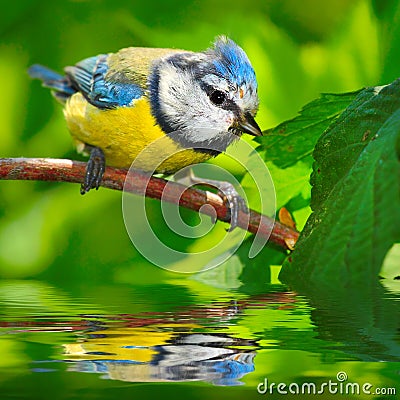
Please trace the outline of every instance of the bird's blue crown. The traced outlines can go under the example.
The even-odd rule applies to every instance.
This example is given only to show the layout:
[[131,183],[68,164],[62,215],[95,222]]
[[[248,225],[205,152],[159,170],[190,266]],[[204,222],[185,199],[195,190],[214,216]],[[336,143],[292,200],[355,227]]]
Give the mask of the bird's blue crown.
[[214,53],[215,59],[213,63],[218,74],[224,78],[240,87],[244,84],[250,85],[255,88],[257,87],[257,83],[254,70],[246,54],[241,47],[240,47],[232,40],[224,36],[220,36],[215,40],[213,48],[208,51]]

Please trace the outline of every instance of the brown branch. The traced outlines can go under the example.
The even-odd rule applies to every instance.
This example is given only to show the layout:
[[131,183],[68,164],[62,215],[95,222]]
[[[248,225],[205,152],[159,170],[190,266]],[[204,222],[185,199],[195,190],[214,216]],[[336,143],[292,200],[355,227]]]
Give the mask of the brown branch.
[[[84,178],[86,163],[62,159],[50,159],[6,158],[0,160],[0,180],[31,180],[81,183]],[[216,194],[192,188],[184,190],[181,184],[164,180],[153,176],[148,183],[145,196],[160,199],[162,195],[164,200],[176,203],[177,193],[183,192],[179,199],[179,204],[183,207],[197,211],[204,205],[208,204],[213,207],[219,220],[226,221],[229,216],[229,211],[220,197]],[[251,210],[249,217],[240,211],[238,226],[255,234],[259,229],[259,234],[265,237],[270,234],[269,241],[286,250],[293,249],[299,235],[297,231],[255,211]],[[127,171],[126,169],[107,167],[100,186],[116,190],[123,190]],[[130,184],[125,186],[125,190],[135,193],[142,192],[143,183],[149,178],[142,172],[136,171],[131,173],[134,179],[130,179]],[[206,207],[201,210],[206,214],[210,214],[211,210]],[[168,186],[164,194],[163,192],[168,182]]]

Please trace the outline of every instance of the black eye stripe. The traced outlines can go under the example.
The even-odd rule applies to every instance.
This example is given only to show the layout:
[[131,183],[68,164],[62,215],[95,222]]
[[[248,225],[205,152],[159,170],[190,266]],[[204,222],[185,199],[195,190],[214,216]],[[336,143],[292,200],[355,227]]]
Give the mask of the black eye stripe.
[[234,112],[234,114],[239,116],[241,114],[240,109],[236,104],[234,101],[230,100],[226,100],[222,107],[223,109],[228,110]]
[[240,109],[233,100],[227,98],[227,94],[224,92],[218,90],[207,84],[202,83],[204,84],[200,85],[210,99],[210,101],[212,101],[211,97],[214,92],[218,91],[224,94],[225,98],[224,102],[222,104],[218,105],[214,103],[212,103],[223,109],[231,111],[237,115],[239,116],[241,113]]

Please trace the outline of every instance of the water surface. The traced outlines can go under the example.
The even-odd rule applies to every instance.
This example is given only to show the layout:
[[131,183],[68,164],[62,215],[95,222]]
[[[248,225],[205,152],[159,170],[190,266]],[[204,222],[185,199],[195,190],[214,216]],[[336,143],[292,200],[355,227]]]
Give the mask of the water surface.
[[[395,387],[400,394],[400,319],[398,294],[380,285],[366,292],[316,293],[301,295],[280,284],[266,286],[265,293],[252,294],[217,288],[186,278],[161,282],[156,284],[86,286],[64,289],[44,281],[1,281],[0,286],[0,388],[3,398],[40,399],[53,398],[88,398],[101,399],[127,397],[155,398],[161,397],[214,398],[259,398],[271,383],[283,383],[293,391],[307,383],[318,390],[324,382],[342,383],[371,384],[371,393]],[[280,394],[275,391],[263,395],[271,397],[315,398],[315,395]],[[361,394],[344,398],[397,398],[393,397]],[[340,394],[329,394],[327,387],[323,398],[337,398]]]

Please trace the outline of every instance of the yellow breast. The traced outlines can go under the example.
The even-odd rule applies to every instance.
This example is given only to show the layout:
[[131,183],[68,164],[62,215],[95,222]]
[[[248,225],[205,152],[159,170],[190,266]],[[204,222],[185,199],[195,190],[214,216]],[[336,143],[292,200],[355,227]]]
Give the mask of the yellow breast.
[[212,156],[189,149],[184,149],[165,134],[156,122],[150,111],[150,105],[148,99],[144,97],[136,101],[133,106],[104,110],[99,109],[88,103],[80,93],[76,93],[67,101],[64,111],[68,127],[80,150],[83,143],[102,148],[106,158],[106,165],[128,169],[136,158],[135,168],[163,173],[172,173],[186,166],[207,160]]

